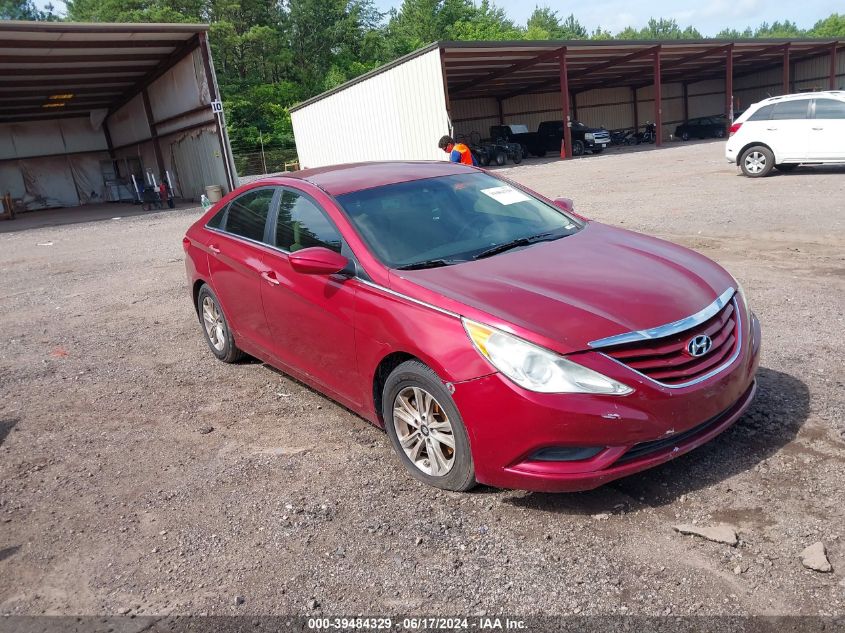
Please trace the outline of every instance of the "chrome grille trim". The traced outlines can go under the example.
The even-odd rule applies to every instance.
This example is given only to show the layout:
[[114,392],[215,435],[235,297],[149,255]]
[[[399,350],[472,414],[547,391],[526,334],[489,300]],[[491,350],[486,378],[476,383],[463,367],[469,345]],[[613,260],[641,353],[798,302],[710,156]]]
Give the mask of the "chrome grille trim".
[[595,349],[665,337],[680,333],[704,322],[711,318],[726,306],[736,292],[735,288],[727,288],[715,301],[698,312],[694,314],[674,322],[644,330],[629,332],[604,338],[589,342],[588,347]]
[[662,382],[650,377],[603,352],[599,352],[604,357],[637,374],[652,383],[668,389],[675,389],[684,388],[695,385],[709,379],[725,370],[736,362],[742,352],[743,336],[743,324],[737,301],[735,297],[732,298],[734,308],[736,315],[736,326],[737,338],[734,353],[724,362],[718,366],[704,374],[684,383],[677,383],[671,384]]

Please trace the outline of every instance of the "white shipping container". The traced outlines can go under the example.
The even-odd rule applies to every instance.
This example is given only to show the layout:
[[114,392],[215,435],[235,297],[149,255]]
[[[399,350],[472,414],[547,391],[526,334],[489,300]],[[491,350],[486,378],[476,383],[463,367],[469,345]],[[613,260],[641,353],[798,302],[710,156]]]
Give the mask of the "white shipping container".
[[363,161],[396,160],[446,160],[446,154],[437,147],[439,137],[450,132],[439,49],[435,49],[363,78],[357,82],[293,109],[291,113],[300,166],[306,168]]

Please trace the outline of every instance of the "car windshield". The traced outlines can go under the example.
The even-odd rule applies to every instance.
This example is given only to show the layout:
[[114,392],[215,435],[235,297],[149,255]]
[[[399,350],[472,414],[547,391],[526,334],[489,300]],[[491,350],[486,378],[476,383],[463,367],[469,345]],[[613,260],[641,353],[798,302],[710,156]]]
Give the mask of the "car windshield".
[[581,224],[558,209],[485,173],[462,173],[377,187],[338,196],[338,201],[373,253],[387,266],[393,268],[420,268],[449,265],[477,258],[490,256],[538,241],[557,239],[571,234],[581,229]]

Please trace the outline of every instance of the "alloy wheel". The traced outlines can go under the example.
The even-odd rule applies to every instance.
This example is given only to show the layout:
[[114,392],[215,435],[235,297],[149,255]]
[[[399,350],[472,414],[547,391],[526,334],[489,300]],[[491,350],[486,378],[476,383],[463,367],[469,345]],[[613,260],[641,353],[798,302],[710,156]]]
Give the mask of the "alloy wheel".
[[766,157],[760,151],[753,151],[748,154],[745,159],[745,166],[748,172],[755,174],[762,172],[766,166]]
[[413,386],[402,389],[395,398],[393,408],[393,424],[402,449],[413,464],[423,473],[437,477],[445,476],[451,469],[455,460],[455,437],[452,425],[446,412],[437,400],[423,388]]
[[209,296],[204,296],[202,303],[202,311],[203,323],[208,338],[215,350],[222,352],[225,346],[226,341],[225,336],[225,328],[221,314],[214,300]]

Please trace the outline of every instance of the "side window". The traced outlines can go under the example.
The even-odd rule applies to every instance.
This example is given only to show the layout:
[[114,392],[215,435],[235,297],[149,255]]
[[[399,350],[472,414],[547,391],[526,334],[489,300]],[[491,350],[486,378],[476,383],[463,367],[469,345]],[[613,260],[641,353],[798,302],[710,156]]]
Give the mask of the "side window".
[[783,120],[808,119],[808,111],[809,99],[797,99],[799,100],[785,101],[774,104],[774,109],[772,113],[772,120]]
[[222,208],[211,218],[207,224],[207,226],[211,228],[222,229],[223,219],[225,216],[226,211],[230,205],[227,205]]
[[261,242],[264,240],[264,231],[272,200],[275,193],[275,188],[260,188],[246,193],[232,201],[229,206],[225,229],[227,232],[253,240]]
[[768,120],[771,116],[774,106],[772,105],[768,105],[759,109],[751,115],[748,119],[748,121]]
[[306,196],[302,195],[290,190],[283,190],[280,201],[278,218],[276,228],[275,245],[280,248],[292,252],[305,248],[319,246],[325,247],[340,253],[342,248],[342,239],[337,229],[322,209]]
[[816,99],[815,104],[815,119],[845,119],[845,102],[839,101],[832,99]]

